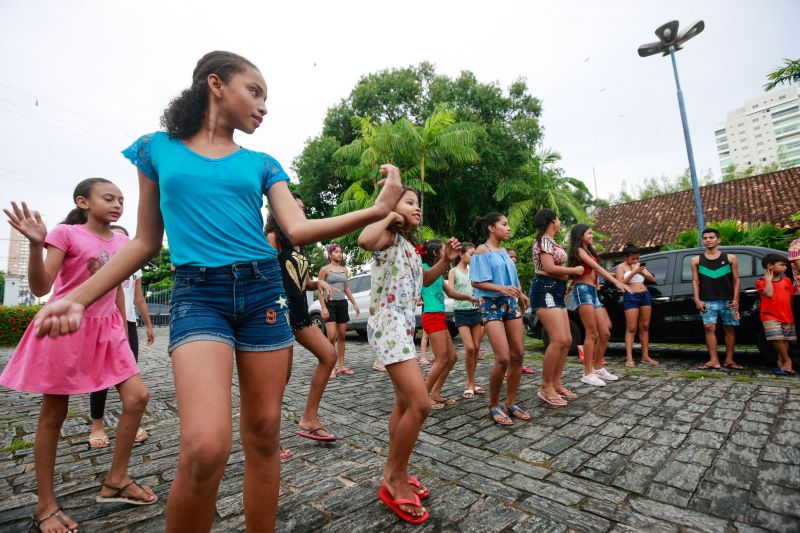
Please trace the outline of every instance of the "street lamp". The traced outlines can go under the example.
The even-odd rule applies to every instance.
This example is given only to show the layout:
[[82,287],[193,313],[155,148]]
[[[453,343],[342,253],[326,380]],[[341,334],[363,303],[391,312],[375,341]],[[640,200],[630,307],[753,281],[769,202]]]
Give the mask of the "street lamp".
[[669,54],[671,58],[677,93],[689,165],[695,203],[700,244],[702,244],[702,232],[704,228],[704,221],[696,171],[682,91],[680,85],[675,58],[675,52],[682,49],[682,45],[687,41],[702,32],[704,28],[704,22],[700,20],[696,21],[686,30],[681,33],[678,32],[679,23],[676,19],[665,24],[655,30],[655,34],[659,38],[658,42],[642,44],[638,49],[639,57],[647,57],[659,53],[663,56]]

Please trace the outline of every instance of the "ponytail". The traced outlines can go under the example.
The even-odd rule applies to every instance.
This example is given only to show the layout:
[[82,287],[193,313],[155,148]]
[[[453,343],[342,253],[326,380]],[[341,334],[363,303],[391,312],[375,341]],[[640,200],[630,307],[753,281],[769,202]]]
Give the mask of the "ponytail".
[[488,227],[496,224],[504,215],[498,212],[491,212],[482,217],[476,217],[474,225],[476,232],[488,236]]
[[77,206],[77,201],[79,197],[88,198],[90,197],[93,186],[98,183],[113,183],[105,178],[88,178],[78,183],[73,192],[73,200],[76,204],[76,208],[70,211],[61,223],[69,225],[85,224],[88,220],[88,215],[85,210]]
[[534,217],[534,224],[537,229],[536,242],[541,249],[541,240],[547,228],[553,221],[557,219],[557,214],[554,210],[547,208],[543,208],[538,211]]

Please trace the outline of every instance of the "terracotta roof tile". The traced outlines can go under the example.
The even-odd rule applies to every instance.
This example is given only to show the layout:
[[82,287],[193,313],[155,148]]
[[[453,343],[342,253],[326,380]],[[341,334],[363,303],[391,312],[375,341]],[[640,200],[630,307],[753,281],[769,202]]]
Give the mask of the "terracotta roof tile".
[[[800,222],[790,220],[791,215],[800,211],[800,166],[791,169],[700,187],[705,221],[732,219],[750,223],[770,223],[792,229],[800,228]],[[605,243],[606,255],[614,255],[620,253],[628,241],[645,250],[653,250],[673,241],[678,233],[697,226],[692,190],[688,190],[648,199],[608,207],[597,210],[594,215],[594,229],[610,238]]]

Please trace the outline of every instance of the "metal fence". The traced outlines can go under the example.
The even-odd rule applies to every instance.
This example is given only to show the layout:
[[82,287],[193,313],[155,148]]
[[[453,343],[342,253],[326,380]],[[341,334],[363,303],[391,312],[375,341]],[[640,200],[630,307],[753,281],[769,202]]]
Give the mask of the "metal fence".
[[[153,285],[143,286],[143,292],[151,320],[154,326],[168,326],[172,293],[172,287],[168,287]],[[141,324],[141,318],[137,321]]]

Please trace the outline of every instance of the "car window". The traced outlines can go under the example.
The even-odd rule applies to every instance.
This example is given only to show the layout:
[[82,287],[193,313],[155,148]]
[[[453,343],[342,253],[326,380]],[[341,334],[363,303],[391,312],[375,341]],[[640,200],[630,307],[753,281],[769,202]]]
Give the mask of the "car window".
[[753,256],[749,254],[742,252],[737,252],[734,254],[738,260],[738,269],[740,277],[749,277],[753,276]]
[[656,279],[656,285],[663,285],[667,274],[669,264],[669,260],[663,257],[657,258],[645,259],[646,264],[646,268]]
[[368,291],[370,288],[370,276],[361,276],[359,277],[353,278],[349,281],[351,293]]
[[692,277],[691,262],[692,258],[697,256],[691,255],[685,256],[682,262],[681,281],[684,282],[692,282]]
[[755,266],[755,276],[763,276],[764,272],[764,268],[761,263],[761,258],[757,257],[754,258]]

